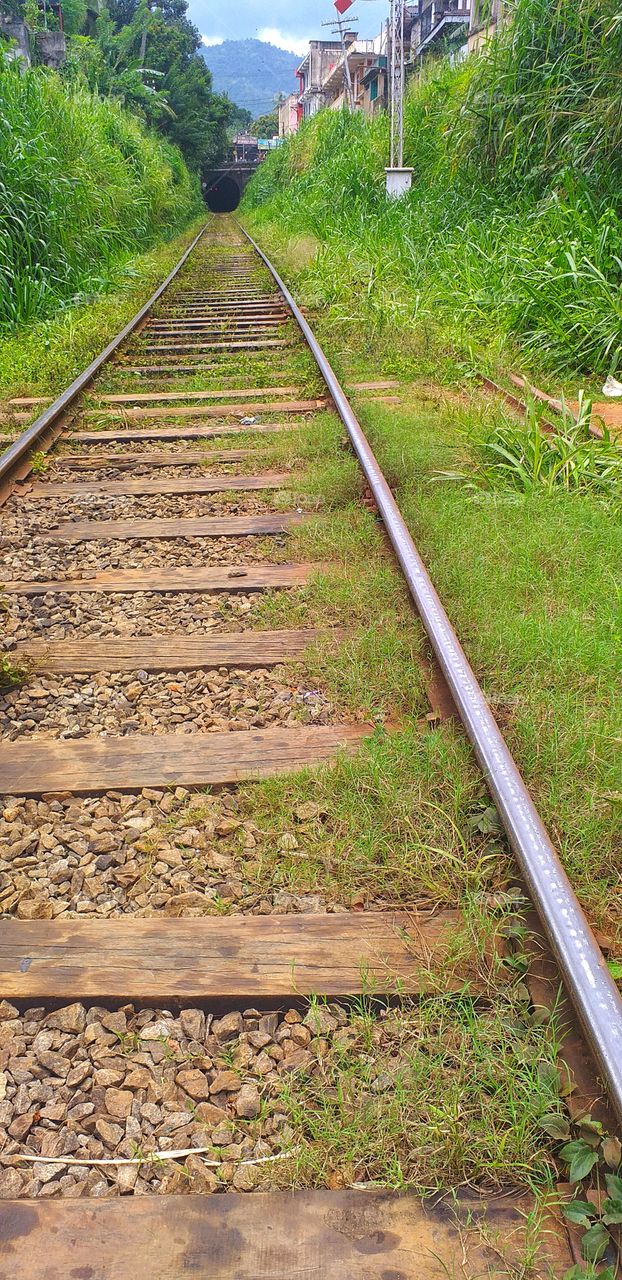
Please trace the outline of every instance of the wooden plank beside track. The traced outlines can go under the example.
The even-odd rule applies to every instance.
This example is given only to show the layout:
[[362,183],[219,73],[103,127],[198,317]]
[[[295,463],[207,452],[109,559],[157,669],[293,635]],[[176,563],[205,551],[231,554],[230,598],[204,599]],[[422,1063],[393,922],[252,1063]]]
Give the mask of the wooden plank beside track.
[[467,1192],[423,1202],[416,1195],[370,1190],[228,1193],[224,1195],[159,1195],[92,1199],[40,1199],[0,1202],[0,1233],[9,1276],[25,1280],[205,1280],[447,1280],[466,1276],[486,1280],[524,1273],[524,1258],[528,1247],[532,1280],[564,1276],[574,1259],[563,1227],[551,1214],[542,1221],[533,1250],[534,1200],[530,1197],[489,1197]]
[[75,543],[85,541],[151,539],[170,539],[200,537],[230,537],[276,535],[302,523],[305,517],[297,513],[285,512],[254,516],[207,517],[164,519],[153,519],[90,521],[78,521],[64,523],[56,528],[50,527],[45,534],[46,539],[54,543]]
[[168,392],[163,391],[105,394],[100,397],[101,402],[107,404],[133,404],[163,401],[178,401],[216,399],[239,396],[245,397],[253,395],[258,396],[296,394],[298,387],[290,385],[279,385],[267,387],[255,387],[246,389],[234,388],[225,388],[217,390]]
[[59,470],[66,467],[76,471],[110,467],[122,469],[129,469],[142,466],[147,467],[166,467],[201,466],[218,463],[235,463],[257,454],[257,449],[246,449],[216,450],[140,453],[106,451],[101,453],[90,451],[86,453],[55,453],[54,460],[55,475]]
[[37,595],[53,592],[61,593],[92,592],[155,592],[162,593],[253,592],[268,589],[289,588],[304,585],[313,572],[320,572],[326,567],[319,564],[291,564],[277,565],[259,563],[245,566],[230,565],[148,570],[139,569],[125,570],[105,570],[91,575],[78,573],[64,578],[48,579],[44,578],[6,581],[2,584],[3,593]]
[[460,923],[460,913],[451,911],[418,916],[403,912],[208,916],[190,919],[156,918],[67,919],[52,921],[3,920],[0,936],[0,985],[4,998],[41,1003],[51,998],[60,1001],[103,1001],[120,999],[138,1004],[165,1004],[172,999],[211,1007],[226,1002],[241,1008],[260,1000],[267,1005],[320,992],[325,996],[345,997],[373,991],[419,994],[429,990],[446,965],[446,990],[463,989],[466,975],[447,963],[451,939]]
[[175,440],[208,439],[224,436],[244,434],[267,434],[293,429],[292,423],[282,423],[224,424],[212,427],[207,425],[199,427],[184,426],[165,428],[156,427],[139,429],[125,429],[121,423],[115,430],[87,431],[76,431],[71,433],[69,440],[87,444],[98,444],[104,442],[136,442],[146,440],[177,441]]
[[370,731],[369,725],[340,724],[333,726],[321,726],[212,733],[145,735],[74,740],[36,739],[0,742],[0,794],[37,795],[48,792],[72,792],[78,794],[96,794],[112,789],[132,791],[145,787],[222,785],[243,780],[268,777],[316,764],[333,756],[341,749],[354,749]]
[[327,633],[315,628],[297,630],[245,631],[206,636],[169,633],[157,636],[110,637],[102,639],[64,640],[55,642],[29,641],[16,646],[15,653],[28,658],[33,670],[59,673],[186,670],[224,666],[239,667],[270,666],[301,654],[306,647]]
[[255,475],[235,475],[165,478],[154,478],[146,476],[115,481],[101,481],[96,477],[90,482],[63,483],[54,481],[25,484],[24,490],[17,490],[18,495],[24,491],[26,498],[78,498],[82,496],[124,496],[213,493],[236,491],[240,492],[278,489],[291,483],[291,474],[286,472]]
[[[231,402],[214,405],[201,404],[189,406],[167,405],[152,407],[137,407],[87,410],[82,416],[87,419],[97,419],[109,422],[120,422],[156,418],[164,419],[171,417],[215,418],[240,415],[253,415],[269,413],[279,413],[294,414],[312,412],[326,408],[328,403],[326,398],[272,401]],[[223,398],[228,394],[224,391]]]

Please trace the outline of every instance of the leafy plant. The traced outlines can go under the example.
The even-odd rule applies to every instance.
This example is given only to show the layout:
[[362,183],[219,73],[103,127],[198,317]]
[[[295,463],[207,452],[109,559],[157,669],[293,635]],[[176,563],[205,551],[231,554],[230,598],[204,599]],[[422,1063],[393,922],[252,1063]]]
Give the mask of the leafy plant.
[[[587,1115],[573,1123],[559,1112],[541,1117],[540,1125],[551,1137],[564,1142],[558,1155],[568,1168],[568,1178],[571,1183],[582,1183],[595,1176],[599,1190],[604,1182],[606,1198],[599,1197],[599,1205],[579,1196],[562,1206],[565,1218],[570,1224],[583,1228],[581,1244],[582,1255],[588,1264],[597,1264],[603,1259],[612,1242],[609,1227],[622,1225],[622,1145],[618,1138],[605,1133],[601,1122]],[[589,1272],[577,1266],[565,1275],[564,1280],[584,1280]],[[597,1273],[607,1280],[609,1269]],[[610,1277],[614,1280],[615,1268],[611,1268]]]
[[90,92],[82,85],[65,85],[59,76],[35,68],[21,72],[14,63],[0,65],[0,334],[57,310],[62,303],[105,290],[120,257],[160,240],[186,225],[201,207],[198,183],[191,177],[178,150],[150,133],[117,103]]
[[246,192],[244,205],[258,225],[276,221],[296,245],[314,239],[315,251],[303,270],[306,284],[313,283],[312,300],[331,306],[333,320],[353,326],[353,298],[360,332],[362,310],[368,327],[411,334],[415,323],[426,346],[436,339],[443,349],[488,345],[495,356],[503,346],[513,355],[517,341],[538,367],[612,373],[622,360],[622,237],[621,210],[622,100],[619,90],[622,37],[618,0],[514,0],[511,21],[478,55],[454,64],[439,59],[411,79],[405,107],[405,162],[413,168],[413,188],[406,200],[386,202],[383,171],[388,151],[387,119],[328,111],[317,115],[263,163]]
[[41,474],[45,474],[49,466],[49,460],[46,454],[42,451],[35,451],[31,456],[30,461],[32,473],[36,475]]
[[580,393],[577,419],[564,405],[562,426],[554,432],[545,432],[540,425],[538,413],[532,404],[525,425],[507,419],[471,438],[479,462],[478,475],[488,488],[506,486],[527,494],[541,488],[549,494],[561,488],[569,492],[593,493],[618,500],[622,495],[622,445],[605,430],[602,438],[591,437],[589,430],[591,403]]
[[24,683],[28,678],[30,674],[30,669],[27,663],[18,659],[8,653],[0,654],[0,688],[13,687]]

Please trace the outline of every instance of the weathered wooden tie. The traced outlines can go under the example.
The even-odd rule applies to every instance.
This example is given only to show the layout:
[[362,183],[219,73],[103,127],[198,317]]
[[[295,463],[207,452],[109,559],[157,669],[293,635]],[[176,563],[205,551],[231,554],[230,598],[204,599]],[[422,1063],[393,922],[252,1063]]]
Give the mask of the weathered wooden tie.
[[235,475],[163,478],[158,479],[145,476],[120,481],[101,481],[96,477],[91,481],[64,483],[52,481],[25,485],[25,498],[55,498],[59,497],[76,498],[84,496],[125,496],[216,493],[223,492],[245,492],[278,489],[291,484],[292,476],[287,472],[256,475]]
[[239,668],[268,667],[298,656],[310,645],[327,635],[336,640],[340,633],[308,628],[295,630],[247,631],[205,636],[170,633],[154,636],[109,637],[102,639],[92,639],[52,641],[28,641],[18,644],[14,652],[20,657],[26,658],[32,670],[65,674],[78,673],[136,671],[171,671],[216,668],[225,666]]
[[194,517],[163,519],[84,521],[67,522],[55,527],[50,527],[41,536],[52,543],[75,543],[85,541],[169,539],[208,537],[223,537],[264,536],[285,533],[289,528],[299,525],[306,518],[295,511],[248,516]]
[[325,408],[329,402],[326,398],[273,401],[252,401],[247,403],[230,401],[219,404],[175,405],[165,404],[161,406],[135,407],[87,410],[82,416],[88,419],[94,419],[110,422],[120,422],[147,419],[160,419],[189,417],[195,419],[275,413],[296,414],[316,411]]
[[542,1219],[535,1248],[532,1223],[540,1216],[532,1196],[487,1196],[466,1192],[422,1202],[416,1195],[359,1189],[340,1191],[300,1191],[119,1197],[108,1199],[42,1199],[0,1202],[0,1234],[5,1246],[10,1275],[25,1280],[147,1280],[335,1280],[449,1280],[459,1276],[490,1280],[522,1272],[528,1254],[534,1280],[563,1276],[575,1261],[564,1226],[551,1214]]
[[160,440],[167,441],[201,439],[210,439],[222,436],[246,434],[265,434],[292,429],[293,423],[257,423],[245,424],[241,422],[198,427],[186,426],[162,428],[156,426],[143,428],[125,428],[121,425],[115,430],[103,429],[99,431],[74,431],[69,439],[79,443],[94,444],[109,441],[118,441],[137,442],[143,440]]
[[208,566],[196,568],[176,567],[169,569],[156,569],[104,570],[94,574],[71,573],[65,577],[15,580],[5,581],[2,585],[3,593],[10,594],[38,595],[50,592],[62,593],[99,592],[132,593],[136,592],[187,593],[255,592],[270,589],[286,589],[304,585],[314,572],[322,572],[321,564],[303,564],[277,565],[259,563],[247,566]]
[[101,467],[106,468],[130,469],[138,467],[148,467],[159,468],[163,467],[204,466],[223,463],[236,463],[257,454],[259,450],[248,448],[241,449],[138,453],[118,452],[110,451],[99,453],[92,451],[78,454],[58,453],[54,455],[54,474],[65,467],[74,471],[89,470]]
[[221,785],[270,776],[311,766],[334,757],[339,750],[353,750],[371,731],[370,725],[339,724],[296,728],[185,734],[140,735],[76,740],[36,739],[0,743],[0,793],[15,795],[39,795],[51,792],[98,794],[111,789],[134,791],[144,787]]
[[261,1001],[265,1006],[318,993],[335,998],[374,992],[416,994],[438,989],[438,974],[444,991],[481,990],[484,980],[448,964],[452,941],[461,926],[460,912],[414,913],[399,911],[324,914],[179,918],[117,918],[90,920],[27,921],[4,919],[0,933],[0,985],[4,998],[39,1003],[51,998],[68,1001],[131,1001],[141,1006],[173,1000],[214,1008],[226,1003],[238,1008]]
[[243,388],[223,388],[216,390],[167,392],[163,391],[141,392],[129,392],[100,395],[99,400],[105,404],[134,404],[156,402],[198,401],[228,397],[242,397],[276,395],[296,395],[298,387],[290,385],[276,385],[278,386]]

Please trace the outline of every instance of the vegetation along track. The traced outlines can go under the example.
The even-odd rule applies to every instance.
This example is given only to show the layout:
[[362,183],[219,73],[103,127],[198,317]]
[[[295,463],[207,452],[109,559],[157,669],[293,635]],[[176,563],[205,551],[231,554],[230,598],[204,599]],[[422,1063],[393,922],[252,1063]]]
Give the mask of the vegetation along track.
[[[607,1114],[621,1108],[622,1023],[618,993],[345,395],[281,281],[232,219],[214,218],[146,308],[81,378],[7,449],[0,463],[3,490],[4,606],[8,637],[1,704],[0,961],[0,1232],[12,1274],[44,1280],[73,1276],[343,1277],[370,1280],[420,1276],[563,1275],[576,1255],[555,1210],[553,1149],[539,1121],[564,1129],[560,1008],[576,1088],[570,1115]],[[361,397],[390,396],[392,387],[372,381],[346,390]],[[598,1064],[591,1067],[571,1022],[575,1010]],[[16,431],[33,415],[32,400],[10,406]],[[487,783],[451,719],[458,709]],[[560,971],[573,1009],[557,1001]],[[412,599],[431,643],[425,647]]]

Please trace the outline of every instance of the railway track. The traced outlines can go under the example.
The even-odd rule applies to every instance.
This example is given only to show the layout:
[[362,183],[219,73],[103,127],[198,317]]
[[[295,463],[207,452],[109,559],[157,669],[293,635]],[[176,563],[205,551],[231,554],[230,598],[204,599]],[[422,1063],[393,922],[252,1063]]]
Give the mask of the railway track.
[[[357,910],[271,887],[251,891],[259,831],[237,804],[239,786],[334,762],[342,768],[378,729],[305,684],[297,665],[314,646],[344,647],[347,635],[304,617],[304,625],[271,627],[264,601],[296,595],[331,565],[291,557],[290,548],[320,516],[278,443],[340,417],[500,814],[543,931],[595,1059],[592,1096],[606,1086],[613,1111],[622,1109],[622,1022],[619,997],[567,879],[442,609],[348,400],[292,300],[261,254],[230,219],[212,220],[149,304],[65,394],[9,445],[0,463],[5,559],[3,600],[11,620],[10,660],[30,674],[2,697],[0,941],[0,1231],[9,1273],[39,1280],[69,1277],[347,1277],[352,1280],[500,1274],[500,1240],[519,1252],[528,1200],[471,1193],[425,1206],[416,1197],[310,1179],[293,1196],[297,1153],[282,1091],[308,1075],[331,1096],[340,1090],[339,1053],[354,1031],[349,1012],[364,1003],[376,1046],[407,1005],[429,993],[486,998],[487,983],[498,980],[499,955],[479,955],[483,975],[452,961],[461,913],[440,904],[377,902]],[[304,774],[292,800],[294,830],[279,838],[283,857],[304,856],[305,834],[327,820]],[[563,1230],[553,1218],[541,1235],[534,1275],[562,1275],[574,1259]],[[16,432],[40,405],[26,398],[10,406]],[[372,382],[350,390],[361,397],[391,396],[392,387]],[[379,1072],[372,1088],[391,1089]]]

